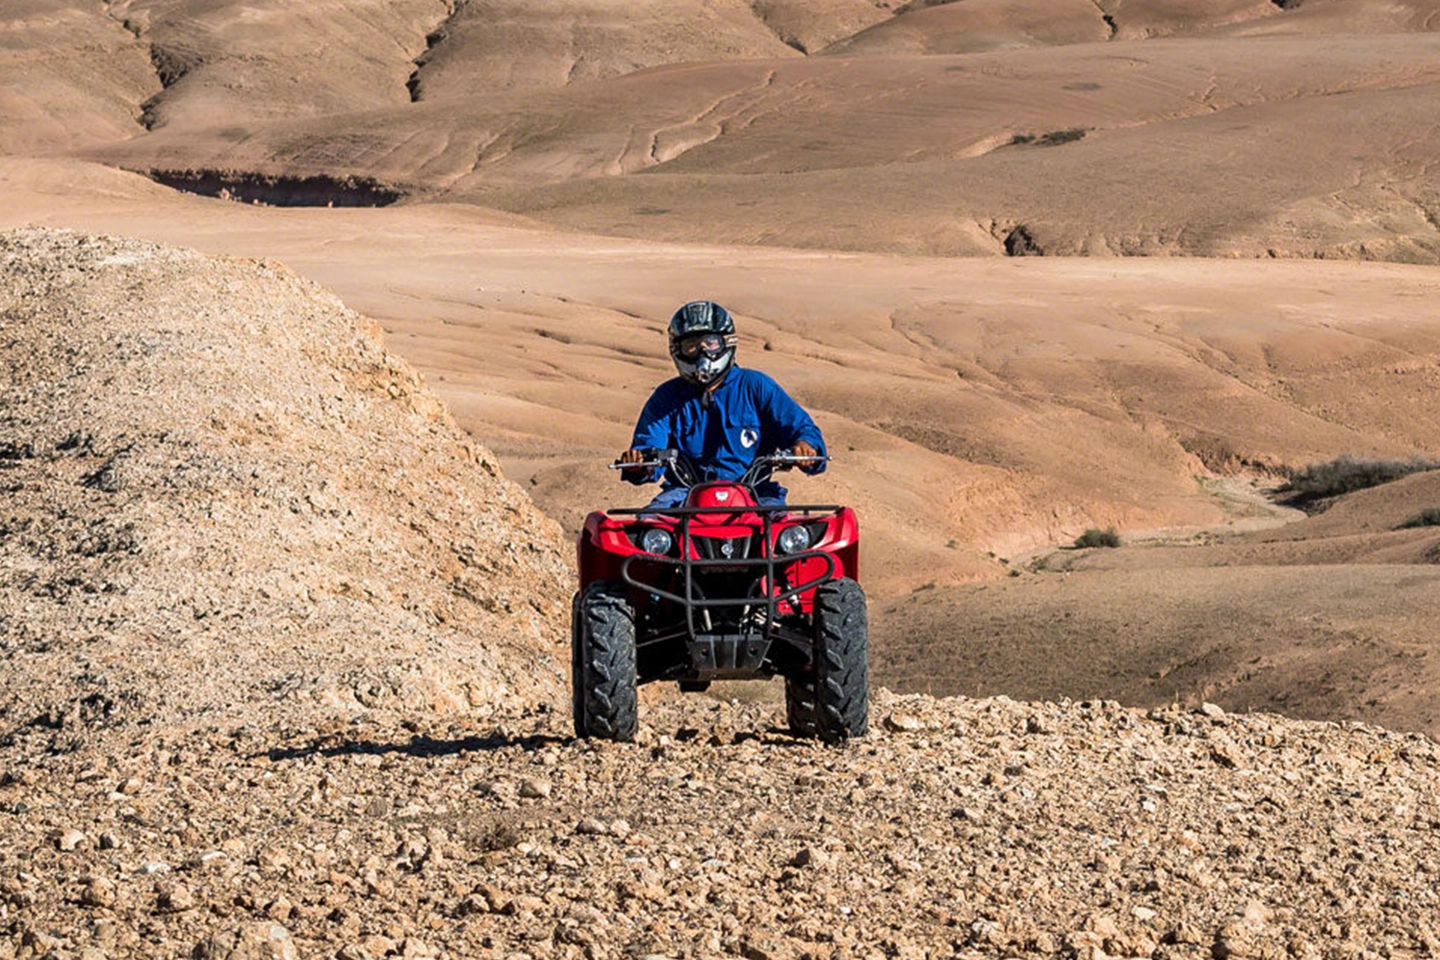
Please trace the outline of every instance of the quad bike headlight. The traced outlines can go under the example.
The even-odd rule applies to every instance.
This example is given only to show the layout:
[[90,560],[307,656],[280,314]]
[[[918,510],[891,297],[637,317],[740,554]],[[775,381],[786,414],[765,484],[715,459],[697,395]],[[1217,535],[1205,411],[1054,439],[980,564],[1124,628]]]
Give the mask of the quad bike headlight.
[[648,553],[660,555],[668,554],[673,546],[673,538],[667,530],[660,528],[648,528],[640,535],[638,543],[641,549]]
[[807,524],[796,524],[780,531],[777,538],[777,551],[782,554],[793,554],[802,552],[810,547],[812,543],[812,536]]

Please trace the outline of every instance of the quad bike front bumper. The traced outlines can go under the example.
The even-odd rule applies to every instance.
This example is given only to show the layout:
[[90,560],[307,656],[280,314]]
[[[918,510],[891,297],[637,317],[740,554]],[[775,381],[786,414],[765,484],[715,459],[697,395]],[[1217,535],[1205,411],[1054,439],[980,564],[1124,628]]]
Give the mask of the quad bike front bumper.
[[[710,629],[711,611],[742,608],[743,622],[756,625],[756,631],[735,634],[771,639],[784,618],[798,610],[797,599],[838,576],[836,558],[825,550],[813,549],[775,556],[775,524],[772,512],[750,506],[727,508],[710,506],[669,508],[662,513],[679,521],[674,535],[679,555],[635,554],[624,558],[619,573],[626,586],[672,603],[685,611],[685,636],[693,642],[703,637],[724,637]],[[756,539],[761,546],[759,556],[702,556],[692,545],[705,540],[705,534],[692,534],[694,516],[724,514],[757,514],[761,523]],[[696,575],[710,570],[749,574],[742,579],[762,586],[763,594],[712,597],[705,594]],[[840,508],[830,505],[786,507],[786,514],[834,514]],[[791,571],[807,571],[800,583],[788,582]],[[716,661],[730,659],[722,651]],[[633,511],[615,510],[616,515]],[[655,512],[635,510],[636,514]]]

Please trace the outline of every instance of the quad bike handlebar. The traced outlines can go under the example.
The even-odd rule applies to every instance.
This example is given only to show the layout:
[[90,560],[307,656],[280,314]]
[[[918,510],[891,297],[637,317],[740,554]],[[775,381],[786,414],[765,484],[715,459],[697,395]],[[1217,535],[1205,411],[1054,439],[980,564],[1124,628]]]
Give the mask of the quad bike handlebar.
[[609,469],[649,468],[659,466],[669,466],[678,458],[686,456],[678,449],[640,448],[640,452],[645,459],[635,462],[627,462],[617,459],[609,465]]
[[[688,487],[704,482],[701,472],[693,460],[681,450],[670,448],[640,448],[643,460],[636,462],[625,462],[617,460],[609,465],[609,469],[630,470],[647,470],[659,467],[672,471],[681,485]],[[752,462],[738,482],[752,488],[766,479],[777,470],[785,470],[820,463],[828,463],[831,459],[828,455],[810,456],[798,456],[790,451],[778,451],[774,453],[758,455]]]

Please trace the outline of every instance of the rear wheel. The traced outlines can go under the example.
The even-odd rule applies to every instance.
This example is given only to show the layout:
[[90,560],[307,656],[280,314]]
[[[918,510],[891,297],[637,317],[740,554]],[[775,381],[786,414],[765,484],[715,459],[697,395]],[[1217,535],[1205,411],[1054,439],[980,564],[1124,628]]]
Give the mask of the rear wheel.
[[793,736],[804,738],[815,738],[818,734],[815,684],[813,674],[785,678],[785,699],[787,724],[790,732]]
[[624,585],[611,581],[596,581],[577,596],[572,634],[572,704],[577,737],[632,741],[638,729],[638,714],[634,615]]
[[848,578],[841,578],[824,584],[816,590],[814,603],[816,735],[825,742],[838,743],[850,738],[864,736],[868,731],[868,647],[866,598],[858,583]]

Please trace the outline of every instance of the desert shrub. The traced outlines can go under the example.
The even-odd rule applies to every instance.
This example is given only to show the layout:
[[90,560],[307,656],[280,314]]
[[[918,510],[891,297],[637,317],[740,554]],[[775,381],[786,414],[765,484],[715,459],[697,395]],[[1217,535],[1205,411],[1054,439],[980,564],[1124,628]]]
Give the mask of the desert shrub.
[[1043,146],[1059,145],[1077,141],[1084,138],[1087,131],[1083,128],[1072,128],[1061,130],[1049,131],[1039,138],[1038,143]]
[[1120,546],[1120,539],[1113,526],[1103,530],[1091,527],[1074,540],[1074,546],[1078,548],[1097,547],[1103,547],[1112,548]]
[[1406,529],[1435,526],[1440,526],[1440,507],[1432,507],[1424,510],[1402,523],[1397,529]]
[[1280,492],[1293,494],[1292,499],[1309,501],[1331,497],[1397,480],[1413,473],[1440,469],[1440,460],[1425,458],[1414,458],[1406,460],[1357,459],[1346,455],[1327,462],[1308,465],[1303,469],[1292,473],[1287,482],[1280,488]]
[[1038,136],[1033,134],[1013,134],[1010,144],[1014,146],[1030,145],[1047,146],[1054,146],[1077,141],[1084,138],[1087,132],[1086,128],[1071,128],[1067,129],[1049,131]]

